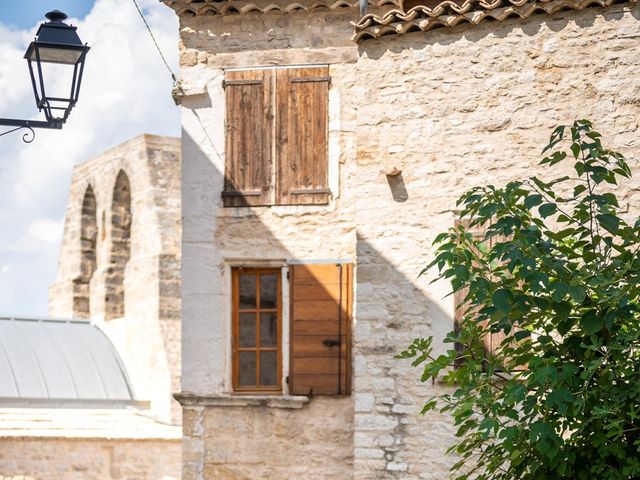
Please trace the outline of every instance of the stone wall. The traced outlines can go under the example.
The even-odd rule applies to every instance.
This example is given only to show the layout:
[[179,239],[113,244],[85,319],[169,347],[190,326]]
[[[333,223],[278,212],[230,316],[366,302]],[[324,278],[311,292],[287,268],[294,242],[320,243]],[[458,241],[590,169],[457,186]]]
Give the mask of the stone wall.
[[289,406],[290,408],[248,405],[237,406],[227,405],[219,407],[185,407],[183,414],[183,478],[188,479],[200,478],[222,480],[287,479],[349,480],[352,476],[352,453],[353,429],[352,406],[343,399],[318,397],[304,406]]
[[[523,22],[486,23],[478,26],[391,37],[361,43],[355,74],[362,88],[353,93],[358,94],[357,171],[351,187],[357,192],[356,221],[358,230],[357,323],[355,342],[355,384],[356,397],[355,478],[443,479],[451,458],[443,457],[451,429],[449,421],[436,413],[420,419],[417,413],[425,397],[441,387],[418,383],[418,371],[391,357],[418,335],[432,334],[441,337],[452,327],[453,302],[444,284],[430,285],[430,276],[418,279],[418,273],[432,259],[434,235],[453,225],[456,197],[474,185],[503,184],[515,178],[550,174],[536,165],[553,127],[581,118],[591,118],[610,145],[627,155],[637,176],[620,189],[624,204],[637,216],[640,197],[640,163],[638,121],[640,113],[640,48],[636,42],[640,11],[635,5],[631,11],[618,7],[533,17]],[[381,167],[402,169],[402,178],[393,181],[380,174]],[[399,187],[406,192],[407,201],[396,201],[393,194]]]
[[0,438],[0,480],[51,480],[55,479],[74,480],[176,480],[180,479],[181,448],[178,440],[126,440],[50,438]]
[[[115,345],[125,363],[138,399],[151,401],[151,410],[164,419],[179,420],[179,408],[171,395],[179,390],[180,368],[180,140],[144,134],[75,167],[73,172],[56,283],[50,289],[50,315],[62,318],[81,316],[89,317],[103,329]],[[86,202],[87,192],[93,193],[94,200]]]
[[[229,265],[271,260],[285,265],[287,259],[349,258],[356,261],[356,286],[353,401],[330,405],[317,398],[289,415],[294,425],[308,421],[307,442],[323,446],[324,429],[313,430],[320,419],[344,418],[353,429],[353,437],[342,436],[327,464],[308,471],[295,470],[301,463],[271,452],[293,452],[303,458],[296,433],[280,434],[280,413],[267,407],[187,406],[184,414],[184,479],[239,478],[253,466],[256,478],[322,478],[340,462],[346,478],[369,479],[443,480],[453,459],[443,455],[452,438],[451,420],[439,414],[417,415],[425,398],[446,387],[419,383],[419,372],[393,357],[417,336],[434,335],[441,339],[452,327],[453,302],[444,283],[431,285],[429,276],[418,279],[418,273],[431,260],[434,235],[453,225],[456,198],[469,187],[490,182],[499,184],[539,172],[536,162],[553,126],[580,118],[592,118],[611,145],[628,155],[637,173],[638,126],[640,83],[640,48],[637,44],[639,8],[615,7],[512,20],[369,40],[357,45],[350,43],[352,12],[271,13],[221,17],[182,17],[183,143],[183,390],[196,397],[212,398],[229,394]],[[220,197],[224,159],[224,97],[221,68],[329,62],[332,81],[330,100],[333,158],[338,158],[339,182],[332,187],[336,199],[327,207],[222,209]],[[640,191],[637,179],[623,187],[622,198],[636,214]],[[403,172],[395,178],[380,172],[395,167]],[[254,449],[259,439],[265,440],[259,454]]]
[[[183,188],[183,365],[182,388],[187,395],[203,398],[204,406],[185,407],[183,478],[188,479],[324,478],[345,479],[351,477],[353,420],[352,397],[319,398],[300,408],[292,408],[287,402],[277,407],[216,405],[215,399],[231,394],[230,304],[231,266],[275,266],[283,268],[283,291],[288,292],[286,269],[288,260],[355,259],[354,199],[347,186],[355,165],[347,163],[354,155],[354,110],[349,98],[342,95],[342,88],[333,89],[329,100],[329,179],[332,197],[328,206],[254,208],[223,208],[221,198],[224,176],[224,118],[225,110],[222,67],[300,63],[336,62],[330,70],[333,85],[353,85],[352,67],[344,64],[345,59],[355,60],[355,47],[345,38],[353,13],[324,12],[318,15],[310,26],[306,16],[250,15],[233,18],[183,18],[182,82],[185,94],[182,98],[183,120]],[[326,35],[311,49],[295,38],[323,27]],[[288,325],[288,299],[284,293],[283,322]],[[256,33],[249,52],[245,50],[248,31]],[[273,44],[291,46],[291,50],[272,50]],[[288,347],[285,342],[283,365],[287,368]]]

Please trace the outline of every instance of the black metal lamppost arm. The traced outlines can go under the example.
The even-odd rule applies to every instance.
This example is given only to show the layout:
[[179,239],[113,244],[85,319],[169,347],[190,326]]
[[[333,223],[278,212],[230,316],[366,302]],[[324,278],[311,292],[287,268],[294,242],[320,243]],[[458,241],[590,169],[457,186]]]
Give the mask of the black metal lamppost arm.
[[58,129],[62,129],[63,123],[60,121],[36,121],[30,120],[10,119],[0,118],[0,126],[15,127],[1,133],[0,132],[0,137],[22,129],[30,130],[24,134],[22,138],[25,143],[31,143],[35,137],[35,133],[34,128]]
[[[47,22],[40,25],[34,40],[29,46],[24,56],[28,63],[36,104],[39,111],[44,111],[46,121],[0,118],[0,126],[11,127],[0,134],[2,136],[23,129],[29,130],[21,137],[25,143],[31,143],[35,137],[34,128],[61,129],[78,99],[86,55],[90,47],[82,43],[76,32],[76,27],[63,23],[68,17],[62,12],[55,10],[46,14]],[[45,87],[44,64],[56,64],[73,68],[69,97],[61,97],[48,96]],[[54,115],[54,112],[61,112],[61,116]]]

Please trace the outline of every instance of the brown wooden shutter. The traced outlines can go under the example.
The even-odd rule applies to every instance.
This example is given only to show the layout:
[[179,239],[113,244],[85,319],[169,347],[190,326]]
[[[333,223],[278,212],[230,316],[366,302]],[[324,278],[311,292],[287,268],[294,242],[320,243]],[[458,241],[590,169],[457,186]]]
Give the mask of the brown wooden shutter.
[[[468,288],[464,288],[454,293],[454,302],[455,306],[454,317],[454,331],[457,333],[464,318],[465,313],[469,307],[464,301],[469,292]],[[470,227],[472,220],[468,219],[457,219],[455,222],[455,227],[464,226],[465,229],[471,233],[476,240],[484,240],[487,228],[483,225],[477,225]],[[484,347],[486,354],[494,354],[501,343],[505,336],[503,332],[499,332],[487,335],[483,339]],[[456,343],[455,349],[460,355],[463,351],[463,345]],[[494,237],[488,241],[487,247],[491,248],[494,242],[501,241]],[[461,363],[458,359],[456,366]]]
[[347,264],[316,264],[314,265],[291,265],[290,270],[291,298],[291,338],[290,393],[296,395],[350,395],[351,361],[351,322],[353,267]]
[[226,109],[226,134],[225,177],[223,196],[224,206],[252,206],[273,204],[272,157],[274,124],[273,119],[273,84],[274,72],[270,70],[255,70],[253,71],[230,71],[225,73]]
[[327,204],[329,199],[328,180],[328,94],[330,80],[328,67],[282,69],[276,71],[277,105],[277,132],[276,153],[278,161],[278,186],[277,191],[278,203],[284,205],[307,204]]

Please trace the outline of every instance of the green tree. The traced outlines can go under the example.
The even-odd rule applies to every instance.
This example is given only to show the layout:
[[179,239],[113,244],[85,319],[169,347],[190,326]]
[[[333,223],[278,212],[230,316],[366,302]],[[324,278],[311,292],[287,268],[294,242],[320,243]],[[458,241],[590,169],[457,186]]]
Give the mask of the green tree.
[[[450,332],[445,341],[460,345],[439,356],[433,355],[432,338],[417,339],[398,357],[410,359],[423,369],[422,381],[443,378],[455,387],[428,400],[422,412],[438,409],[451,415],[456,427],[456,443],[449,449],[460,457],[451,472],[456,479],[518,480],[548,479],[611,480],[640,478],[640,219],[628,224],[615,193],[619,181],[632,177],[623,155],[605,148],[589,120],[555,128],[540,163],[553,172],[576,173],[546,181],[536,177],[510,183],[502,188],[491,186],[473,188],[459,199],[461,218],[471,219],[471,226],[486,225],[486,237],[479,240],[459,226],[437,236],[435,259],[423,272],[437,267],[437,280],[450,280],[454,291],[467,288],[464,318],[457,332]],[[495,354],[484,352],[483,337],[500,331],[507,335]]]

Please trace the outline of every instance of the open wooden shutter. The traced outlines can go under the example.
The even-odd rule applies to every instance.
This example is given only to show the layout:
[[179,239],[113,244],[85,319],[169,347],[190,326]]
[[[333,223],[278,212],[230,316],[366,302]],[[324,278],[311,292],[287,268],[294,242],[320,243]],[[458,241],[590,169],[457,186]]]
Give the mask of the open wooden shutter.
[[350,395],[351,361],[351,335],[352,283],[353,269],[351,264],[316,264],[314,265],[290,265],[291,303],[291,355],[289,392],[295,395]]
[[251,71],[230,71],[225,73],[226,109],[226,142],[224,190],[222,194],[224,206],[252,206],[273,204],[272,158],[273,120],[273,84],[274,72],[270,70],[253,70]]
[[277,105],[277,137],[276,148],[278,163],[278,203],[284,205],[307,204],[327,204],[329,199],[328,178],[328,95],[330,81],[328,67],[315,67],[311,68],[282,69],[276,71]]

